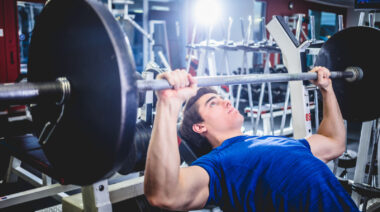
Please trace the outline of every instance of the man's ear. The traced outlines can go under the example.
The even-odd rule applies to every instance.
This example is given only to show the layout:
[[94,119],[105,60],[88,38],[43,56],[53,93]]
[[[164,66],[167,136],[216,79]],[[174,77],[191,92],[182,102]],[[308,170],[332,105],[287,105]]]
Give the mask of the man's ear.
[[198,124],[193,124],[192,129],[193,131],[197,133],[202,134],[207,131],[206,126],[202,123],[196,123]]

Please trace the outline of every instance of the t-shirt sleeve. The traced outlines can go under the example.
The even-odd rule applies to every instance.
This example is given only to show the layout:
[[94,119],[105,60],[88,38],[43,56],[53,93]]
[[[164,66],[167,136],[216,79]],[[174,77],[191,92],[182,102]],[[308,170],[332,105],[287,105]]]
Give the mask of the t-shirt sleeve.
[[208,154],[203,156],[199,158],[191,164],[191,166],[195,166],[193,165],[199,166],[206,170],[210,178],[209,187],[209,195],[208,200],[206,204],[209,205],[219,205],[222,196],[220,176],[220,170],[218,162],[219,161],[216,157],[219,155],[210,153]]
[[300,139],[297,140],[304,145],[308,150],[311,150],[309,142],[304,138]]

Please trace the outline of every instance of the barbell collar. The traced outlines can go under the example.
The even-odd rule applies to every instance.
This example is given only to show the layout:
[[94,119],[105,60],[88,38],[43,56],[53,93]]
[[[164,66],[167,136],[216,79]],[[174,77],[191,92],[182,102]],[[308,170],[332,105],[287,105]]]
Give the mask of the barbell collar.
[[57,79],[57,82],[59,82],[61,86],[62,90],[62,92],[61,99],[57,102],[56,103],[57,105],[61,105],[69,98],[71,91],[71,89],[69,81],[64,77],[61,77]]
[[42,102],[55,102],[59,105],[63,103],[69,97],[70,93],[70,85],[69,81],[65,78],[59,78],[54,82],[44,82],[34,83],[28,82],[14,83],[0,84],[0,105],[25,104],[30,104]]
[[[317,80],[317,73],[303,73],[293,74],[285,73],[283,74],[255,74],[243,75],[221,76],[213,76],[195,77],[196,80],[199,87],[204,87],[222,85],[252,84],[258,84],[268,82],[282,82],[302,80]],[[173,88],[168,82],[167,80],[137,80],[137,88],[140,90],[161,90]],[[331,72],[330,78],[348,78],[358,80],[359,76],[363,75],[360,68],[353,69],[352,66],[349,71],[339,72]],[[354,70],[359,73],[355,74]]]
[[348,82],[352,82],[361,80],[363,77],[363,70],[359,67],[349,67],[347,68],[346,68],[345,72],[353,73],[351,74],[354,76],[350,77],[345,78]]

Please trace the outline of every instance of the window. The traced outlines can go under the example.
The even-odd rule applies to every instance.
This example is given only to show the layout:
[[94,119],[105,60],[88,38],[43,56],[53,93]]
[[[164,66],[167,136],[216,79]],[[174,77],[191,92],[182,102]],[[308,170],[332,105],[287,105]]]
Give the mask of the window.
[[[315,36],[317,40],[322,40],[326,41],[334,34],[338,31],[338,21],[337,14],[328,12],[318,11],[309,10],[309,16],[314,16],[315,20]],[[310,24],[309,26],[309,31],[310,29]],[[309,33],[310,35],[310,30]]]
[[44,5],[45,4],[39,3],[35,3],[18,1],[17,3],[18,13],[18,32],[20,44],[20,59],[21,73],[26,73],[26,67],[28,62],[28,58],[29,46],[33,29],[37,18],[40,13],[41,12]]

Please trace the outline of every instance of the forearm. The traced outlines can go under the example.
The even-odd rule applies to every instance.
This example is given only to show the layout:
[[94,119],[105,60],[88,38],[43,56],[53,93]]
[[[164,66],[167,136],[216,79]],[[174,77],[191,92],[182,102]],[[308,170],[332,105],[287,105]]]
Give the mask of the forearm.
[[170,198],[178,184],[180,159],[177,141],[177,120],[181,107],[180,103],[159,100],[157,103],[156,114],[155,120],[149,146],[148,150],[145,174],[145,180],[144,185],[145,195],[153,197],[158,196],[161,198]]
[[340,143],[341,145],[345,145],[346,134],[346,130],[344,124],[343,118],[334,92],[332,87],[325,89],[320,89],[323,97],[323,119],[318,130],[318,134],[320,134],[333,139]]

